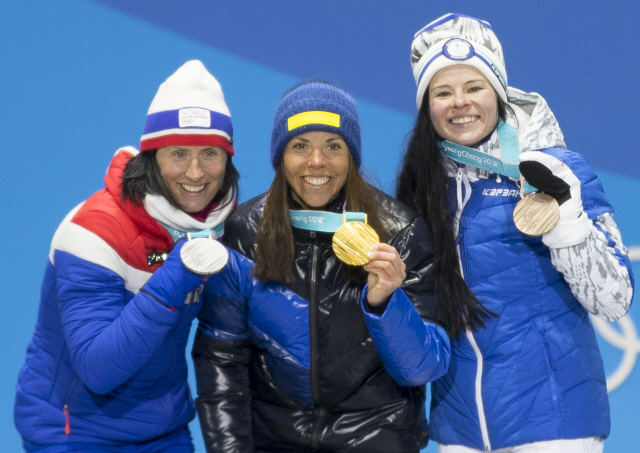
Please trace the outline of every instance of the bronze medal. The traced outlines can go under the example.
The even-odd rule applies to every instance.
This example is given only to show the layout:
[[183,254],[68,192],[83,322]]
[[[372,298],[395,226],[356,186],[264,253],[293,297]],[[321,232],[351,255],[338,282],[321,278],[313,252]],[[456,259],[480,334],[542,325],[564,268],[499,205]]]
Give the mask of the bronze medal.
[[370,260],[368,254],[371,250],[372,246],[380,242],[377,234],[373,228],[364,222],[356,221],[345,222],[335,233],[332,242],[334,252],[341,261],[349,265],[358,266],[367,264]]
[[180,251],[180,257],[183,264],[189,271],[201,275],[211,275],[216,273],[223,269],[227,263],[228,259],[228,251],[221,243],[214,239],[201,237],[188,240],[184,245]]
[[540,236],[546,234],[554,228],[559,218],[559,206],[556,200],[552,197],[541,192],[533,192],[522,198],[517,204],[514,210],[513,215],[514,222],[519,231],[528,236]]

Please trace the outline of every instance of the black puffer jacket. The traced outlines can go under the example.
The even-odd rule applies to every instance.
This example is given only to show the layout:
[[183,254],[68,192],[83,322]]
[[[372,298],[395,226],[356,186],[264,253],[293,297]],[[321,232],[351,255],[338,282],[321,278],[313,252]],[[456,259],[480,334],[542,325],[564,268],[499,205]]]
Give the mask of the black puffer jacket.
[[[407,277],[401,289],[396,290],[381,314],[369,313],[362,301],[363,287],[348,280],[345,264],[336,259],[331,246],[331,234],[293,228],[297,281],[289,286],[256,282],[248,277],[252,263],[232,253],[225,275],[218,275],[207,284],[204,303],[193,351],[199,396],[197,406],[208,452],[337,452],[417,452],[426,445],[428,434],[425,413],[425,383],[442,375],[448,367],[450,350],[448,339],[443,329],[431,281],[433,245],[420,216],[377,189],[375,195],[380,207],[393,217],[385,223],[393,238],[388,242],[396,247],[407,267]],[[254,240],[265,202],[264,194],[241,205],[225,224],[225,244],[251,260],[254,256]],[[337,199],[328,209],[339,213],[342,201]]]

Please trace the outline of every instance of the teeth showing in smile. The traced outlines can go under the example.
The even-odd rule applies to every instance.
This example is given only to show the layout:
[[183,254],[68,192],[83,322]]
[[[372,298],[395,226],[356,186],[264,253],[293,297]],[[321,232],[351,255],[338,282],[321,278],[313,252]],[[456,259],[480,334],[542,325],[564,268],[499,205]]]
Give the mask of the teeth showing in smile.
[[329,181],[329,177],[314,177],[306,176],[305,178],[304,176],[304,181],[309,184],[316,186],[319,186],[325,184]]
[[475,121],[480,117],[476,116],[468,116],[470,117],[456,118],[452,119],[451,122],[451,123],[456,124],[462,124],[469,123]]
[[205,185],[193,186],[182,184],[181,184],[181,187],[185,190],[189,192],[198,192],[204,189]]

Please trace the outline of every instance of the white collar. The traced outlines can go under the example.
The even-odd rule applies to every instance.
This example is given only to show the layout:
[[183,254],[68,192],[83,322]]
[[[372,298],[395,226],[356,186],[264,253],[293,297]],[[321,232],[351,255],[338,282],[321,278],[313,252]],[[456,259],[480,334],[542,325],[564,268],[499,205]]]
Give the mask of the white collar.
[[174,207],[162,196],[151,194],[147,194],[143,202],[145,209],[150,216],[159,222],[177,230],[185,232],[194,232],[209,228],[213,229],[222,223],[229,215],[233,209],[234,205],[232,200],[233,190],[230,190],[226,197],[220,202],[220,206],[210,212],[204,222],[197,220],[187,213]]

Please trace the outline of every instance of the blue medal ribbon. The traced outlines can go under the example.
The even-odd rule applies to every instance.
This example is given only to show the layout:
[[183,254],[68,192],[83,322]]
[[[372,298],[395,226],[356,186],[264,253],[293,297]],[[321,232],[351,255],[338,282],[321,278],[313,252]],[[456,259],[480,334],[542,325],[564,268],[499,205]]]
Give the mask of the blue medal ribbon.
[[290,221],[292,226],[296,228],[321,232],[333,233],[346,222],[351,221],[360,221],[366,223],[367,219],[366,213],[358,212],[354,212],[334,213],[322,211],[298,210],[290,210]]
[[[473,166],[508,177],[516,181],[520,180],[520,174],[518,163],[519,147],[516,128],[512,127],[500,119],[497,126],[500,149],[502,155],[502,159],[484,153],[479,150],[447,141],[439,141],[438,145],[442,153],[457,162]],[[525,182],[524,192],[527,193],[537,190]]]
[[211,237],[212,239],[216,239],[222,236],[224,229],[224,223],[220,224],[214,228],[209,228],[194,232],[186,232],[178,230],[167,225],[162,223],[160,223],[170,234],[174,240],[176,242],[184,237],[188,237],[188,239],[200,237]]

